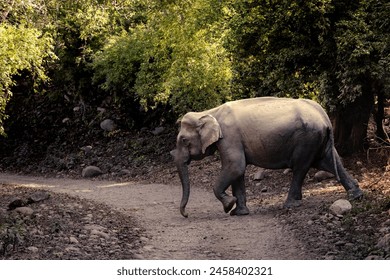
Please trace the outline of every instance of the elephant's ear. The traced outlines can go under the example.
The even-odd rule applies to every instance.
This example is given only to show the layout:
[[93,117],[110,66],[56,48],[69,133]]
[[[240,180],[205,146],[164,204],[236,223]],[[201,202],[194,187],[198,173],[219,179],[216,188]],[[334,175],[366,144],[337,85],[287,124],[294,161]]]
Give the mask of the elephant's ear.
[[217,120],[211,115],[204,115],[199,119],[199,123],[198,127],[202,145],[202,153],[204,154],[207,148],[208,147],[219,140],[219,139],[223,138],[222,132],[219,124]]

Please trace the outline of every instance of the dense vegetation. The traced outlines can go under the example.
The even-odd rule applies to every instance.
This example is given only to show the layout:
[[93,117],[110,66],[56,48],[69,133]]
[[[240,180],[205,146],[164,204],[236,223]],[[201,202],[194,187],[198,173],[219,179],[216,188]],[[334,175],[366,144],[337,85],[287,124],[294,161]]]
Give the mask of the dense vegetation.
[[[189,110],[202,110],[232,99],[269,95],[312,98],[322,103],[334,119],[336,140],[341,151],[348,153],[363,149],[369,116],[374,113],[377,123],[377,135],[386,142],[387,136],[382,127],[384,101],[389,97],[390,75],[390,22],[388,14],[390,3],[385,0],[191,0],[2,0],[0,8],[0,134],[11,134],[11,130],[27,119],[29,129],[43,121],[59,124],[75,108],[109,108],[110,112],[120,116],[126,129],[174,119]],[[39,107],[47,108],[39,114],[31,114],[31,110]],[[84,124],[90,123],[87,117]]]

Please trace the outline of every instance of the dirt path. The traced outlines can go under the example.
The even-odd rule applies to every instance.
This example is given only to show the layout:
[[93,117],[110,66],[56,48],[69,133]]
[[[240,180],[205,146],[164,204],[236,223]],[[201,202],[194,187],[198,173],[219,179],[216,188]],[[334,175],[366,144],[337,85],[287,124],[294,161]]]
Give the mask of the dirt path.
[[146,244],[139,253],[139,258],[150,259],[311,259],[316,257],[305,252],[301,243],[293,238],[292,234],[270,213],[263,213],[259,211],[244,217],[232,217],[224,213],[220,204],[215,198],[211,191],[207,192],[193,188],[190,201],[187,207],[190,216],[187,220],[180,215],[178,208],[181,192],[180,186],[175,186],[153,184],[143,185],[132,183],[120,183],[109,181],[75,180],[67,179],[56,179],[22,176],[0,173],[0,183],[48,189],[54,192],[65,193],[100,202],[125,212],[138,220],[139,226],[145,229],[148,237],[144,240]]

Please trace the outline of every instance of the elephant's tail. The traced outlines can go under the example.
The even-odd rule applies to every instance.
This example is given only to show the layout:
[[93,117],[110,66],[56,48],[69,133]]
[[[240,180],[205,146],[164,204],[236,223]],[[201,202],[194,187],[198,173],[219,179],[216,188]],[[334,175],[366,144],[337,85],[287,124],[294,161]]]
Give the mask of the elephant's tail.
[[339,177],[337,160],[338,156],[334,143],[335,143],[334,138],[333,132],[331,128],[329,126],[327,133],[328,131],[328,136],[327,151],[331,153],[332,160],[334,171],[334,175],[335,175],[337,180],[340,181],[340,177]]

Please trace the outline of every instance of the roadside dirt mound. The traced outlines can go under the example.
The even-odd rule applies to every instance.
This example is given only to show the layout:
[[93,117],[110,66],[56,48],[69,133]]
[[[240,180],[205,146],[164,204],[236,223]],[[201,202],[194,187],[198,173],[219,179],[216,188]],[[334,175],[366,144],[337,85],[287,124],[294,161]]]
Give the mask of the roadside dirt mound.
[[7,209],[9,204],[16,201],[25,200],[40,191],[36,189],[7,185],[0,185],[0,259],[35,259],[39,260],[72,259],[132,259],[136,257],[135,253],[142,243],[142,229],[135,227],[136,223],[134,219],[106,205],[67,195],[44,191],[49,195],[48,199],[11,210]]

